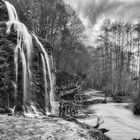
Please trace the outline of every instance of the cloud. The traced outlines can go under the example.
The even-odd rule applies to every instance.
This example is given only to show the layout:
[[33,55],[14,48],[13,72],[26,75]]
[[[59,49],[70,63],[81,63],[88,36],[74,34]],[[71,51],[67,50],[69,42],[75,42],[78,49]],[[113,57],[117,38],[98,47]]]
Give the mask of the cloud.
[[[80,17],[87,29],[87,36],[93,34],[93,30],[97,28],[101,20],[102,20],[105,18],[109,18],[113,20],[124,21],[122,22],[127,22],[131,21],[132,22],[138,20],[136,21],[140,21],[140,0],[64,0],[65,2],[69,4],[76,10]],[[92,40],[90,36],[90,41]]]
[[97,20],[100,18],[105,17],[114,18],[118,20],[130,21],[131,20],[139,20],[140,18],[140,0],[65,0],[65,2],[66,2],[73,6],[79,14],[79,15],[83,15],[81,17],[85,18],[90,21],[88,22],[92,25],[96,24]]

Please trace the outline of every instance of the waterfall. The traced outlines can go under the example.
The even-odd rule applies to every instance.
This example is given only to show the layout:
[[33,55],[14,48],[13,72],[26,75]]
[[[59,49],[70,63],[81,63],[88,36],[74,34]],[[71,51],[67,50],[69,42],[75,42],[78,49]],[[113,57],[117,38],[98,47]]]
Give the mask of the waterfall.
[[24,95],[23,98],[23,103],[26,104],[27,96],[27,71],[26,60],[24,50],[21,50],[22,63],[23,67],[23,90],[24,88],[23,95]]
[[16,11],[13,5],[6,1],[5,2],[8,12],[9,16],[9,21],[18,21],[18,16]]
[[[47,104],[46,104],[48,99],[47,88],[47,83],[46,74],[47,76],[46,68],[45,59],[41,53],[41,57],[43,65],[43,71],[44,81],[45,95],[45,106],[47,106]],[[49,112],[49,109],[46,109],[47,112]]]
[[[42,44],[36,36],[34,33],[33,36],[39,45],[41,50],[42,50],[43,53],[42,58],[43,56],[44,66],[46,62],[49,77],[50,83],[50,93],[49,94],[51,106],[53,106],[54,100],[53,87],[53,83],[52,79],[51,70],[50,66],[49,57],[47,53]],[[47,87],[47,83],[45,86],[45,90]],[[45,78],[47,78],[46,75]]]
[[[18,50],[20,50],[20,56],[22,61],[23,69],[23,101],[24,105],[27,99],[27,85],[28,81],[27,80],[27,76],[31,77],[30,66],[30,61],[32,46],[32,37],[29,33],[25,25],[19,21],[17,13],[13,5],[6,1],[5,2],[8,12],[9,17],[9,21],[5,24],[7,24],[7,33],[10,33],[12,25],[14,25],[14,28],[17,32],[17,44],[14,51],[15,55],[14,56],[16,79],[16,84],[18,81],[17,82],[18,76]],[[27,52],[27,54],[24,53]],[[17,93],[17,88],[16,91]]]
[[[14,49],[14,58],[15,76],[14,84],[15,92],[15,98],[18,93],[18,83],[19,71],[18,66],[19,68],[19,62],[17,61],[21,60],[22,64],[22,78],[23,86],[22,84],[23,90],[23,105],[26,105],[27,100],[30,98],[30,86],[32,82],[32,73],[31,68],[32,54],[33,46],[32,37],[34,37],[41,51],[41,59],[43,67],[44,82],[44,86],[45,92],[44,90],[45,100],[46,112],[48,112],[48,109],[47,108],[50,102],[51,106],[54,101],[53,85],[53,81],[51,72],[49,56],[44,47],[35,34],[33,34],[31,35],[28,31],[28,30],[24,24],[20,22],[17,14],[16,10],[13,5],[6,1],[4,1],[7,8],[9,19],[10,20],[6,22],[7,28],[6,34],[7,33],[9,35],[13,28],[17,33],[17,43]],[[50,85],[48,85],[47,80],[47,74],[48,76]],[[50,88],[49,93],[48,92],[48,87]]]

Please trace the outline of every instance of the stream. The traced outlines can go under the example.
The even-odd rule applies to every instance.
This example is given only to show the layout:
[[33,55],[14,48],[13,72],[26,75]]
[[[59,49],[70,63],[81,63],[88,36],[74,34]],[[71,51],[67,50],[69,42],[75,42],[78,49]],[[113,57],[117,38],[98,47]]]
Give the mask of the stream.
[[[89,110],[93,110],[97,116],[98,115],[101,116],[101,120],[105,121],[104,122],[104,123],[100,125],[100,128],[105,128],[109,130],[110,131],[105,134],[112,138],[112,140],[133,140],[133,138],[140,138],[140,116],[135,116],[131,110],[125,108],[125,106],[128,104],[126,103],[110,103],[106,104],[98,104],[89,106]],[[94,90],[85,93],[86,95],[90,95],[94,98],[103,98],[103,94],[100,94]],[[85,122],[86,123],[90,125],[95,125],[97,121],[96,117],[94,116],[93,116],[89,118],[84,120]]]

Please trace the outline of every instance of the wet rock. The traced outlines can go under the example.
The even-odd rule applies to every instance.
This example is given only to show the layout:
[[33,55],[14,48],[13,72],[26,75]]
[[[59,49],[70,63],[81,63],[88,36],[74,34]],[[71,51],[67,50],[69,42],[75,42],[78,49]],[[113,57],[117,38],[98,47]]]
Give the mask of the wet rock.
[[8,13],[5,5],[3,1],[1,0],[0,1],[0,22],[8,21]]
[[101,140],[111,140],[111,138],[109,138],[109,137],[104,135],[102,132],[96,130],[94,131],[89,131],[90,134],[93,138]]
[[136,115],[140,115],[140,103],[138,103],[134,105],[133,108],[133,113]]
[[108,129],[102,128],[97,130],[101,131],[103,134],[109,131]]
[[2,107],[1,109],[0,107],[0,114],[7,114],[12,113],[13,114],[10,108],[6,107]]
[[19,104],[15,106],[15,108],[14,113],[17,114],[18,112],[22,112],[23,113],[25,111],[22,105]]
[[6,113],[4,108],[0,108],[0,114],[5,114]]
[[[18,80],[17,85],[16,84],[16,78],[14,54],[14,50],[17,44],[17,32],[14,28],[14,23],[11,27],[10,33],[8,35],[6,32],[7,30],[6,21],[8,21],[8,13],[6,7],[6,6],[2,0],[0,0],[0,105],[7,107],[13,108],[19,101],[22,106],[23,104],[23,71],[23,67],[22,60],[20,56],[20,52],[18,49],[18,76]],[[45,112],[45,92],[44,83],[43,79],[44,79],[43,71],[43,67],[41,57],[42,51],[39,46],[38,44],[32,36],[33,45],[31,62],[31,66],[32,80],[28,85],[27,90],[30,86],[30,96],[29,100],[32,102],[35,102],[35,105],[42,111],[40,112]],[[49,57],[52,57],[52,49],[50,45],[47,41],[40,38],[39,39],[42,43],[44,45],[44,49],[46,50],[49,55]],[[50,90],[50,81],[47,74],[48,89],[48,93]],[[54,69],[53,62],[51,62],[51,72],[54,72]],[[17,90],[16,94],[15,92],[15,85],[17,86]],[[4,113],[6,111],[0,111]],[[24,44],[22,44],[23,46],[24,48]]]

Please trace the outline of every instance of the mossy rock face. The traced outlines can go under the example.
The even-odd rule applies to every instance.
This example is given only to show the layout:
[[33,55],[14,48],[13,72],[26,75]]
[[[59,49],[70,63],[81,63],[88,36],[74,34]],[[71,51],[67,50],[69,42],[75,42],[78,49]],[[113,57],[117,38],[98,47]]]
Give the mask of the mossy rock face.
[[[7,29],[7,27],[6,23],[8,20],[8,13],[6,7],[6,6],[2,0],[0,0],[0,107],[12,107],[20,103],[22,106],[23,104],[23,66],[21,57],[19,51],[18,54],[18,77],[17,88],[17,92],[15,95],[15,84],[16,74],[15,67],[14,54],[14,50],[17,44],[17,31],[15,30],[13,25],[11,26],[11,30],[9,34],[6,33]],[[32,50],[30,67],[31,73],[32,76],[31,81],[27,88],[31,90],[29,90],[28,102],[34,102],[37,107],[45,111],[45,91],[44,82],[43,67],[43,63],[41,57],[43,53],[41,49],[40,48],[39,43],[38,45],[36,41],[32,36],[33,45]],[[50,45],[47,41],[44,40],[39,38],[40,42],[43,44],[44,48],[50,57],[52,57],[52,49]],[[48,93],[50,89],[49,87],[50,85],[51,84],[47,73]],[[51,72],[54,72],[54,67],[52,62],[51,65]]]
[[6,8],[6,4],[5,6],[4,1],[0,0],[0,22],[3,22],[8,21],[8,13]]
[[[2,24],[0,24],[0,105],[3,106],[8,106],[13,107],[17,102],[21,102],[19,103],[23,104],[23,70],[22,61],[20,57],[19,56],[18,65],[18,88],[18,92],[16,96],[17,96],[15,101],[14,88],[14,82],[16,77],[15,73],[14,54],[14,49],[16,45],[16,34],[14,33],[10,33],[8,36],[6,33],[6,25]],[[41,51],[36,43],[37,42],[33,42],[34,49],[32,51],[31,69],[32,75],[32,82],[30,94],[30,100],[35,102],[40,105],[39,106],[45,110],[44,105],[45,107],[45,100],[44,102],[45,95],[44,83],[43,78],[44,80],[43,70],[43,66],[42,62],[41,57],[42,52]],[[46,47],[50,48],[50,46],[48,46],[47,47],[48,43],[46,43]],[[50,84],[49,81],[48,79],[48,84]]]

